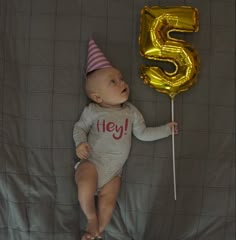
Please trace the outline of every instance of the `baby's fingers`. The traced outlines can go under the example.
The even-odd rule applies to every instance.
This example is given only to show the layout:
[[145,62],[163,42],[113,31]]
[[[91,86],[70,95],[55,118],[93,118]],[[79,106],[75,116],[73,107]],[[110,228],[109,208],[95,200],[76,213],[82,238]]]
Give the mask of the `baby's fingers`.
[[77,149],[76,154],[79,159],[85,159],[89,156],[88,155],[87,151],[82,150],[78,150]]
[[174,133],[177,134],[178,134],[178,123],[174,122],[170,122],[169,125],[169,126]]
[[81,153],[83,158],[84,159],[88,159],[90,152],[92,149],[90,145],[88,144],[86,144],[85,147]]
[[89,145],[87,142],[86,147],[87,152],[93,151],[92,150],[92,146],[91,148],[90,143]]
[[178,129],[178,124],[174,125],[176,124],[173,125],[174,131],[175,132],[173,133],[178,134],[179,130]]

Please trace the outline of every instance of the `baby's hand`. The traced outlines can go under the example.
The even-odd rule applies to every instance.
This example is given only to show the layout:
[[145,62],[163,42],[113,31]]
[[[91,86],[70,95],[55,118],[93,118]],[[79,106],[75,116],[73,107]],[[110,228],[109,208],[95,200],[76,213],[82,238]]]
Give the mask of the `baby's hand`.
[[170,122],[166,124],[170,127],[171,130],[171,132],[174,127],[174,134],[178,134],[178,123],[176,122]]
[[76,155],[77,155],[79,159],[88,159],[89,155],[89,153],[92,149],[90,145],[86,142],[79,144],[76,148]]

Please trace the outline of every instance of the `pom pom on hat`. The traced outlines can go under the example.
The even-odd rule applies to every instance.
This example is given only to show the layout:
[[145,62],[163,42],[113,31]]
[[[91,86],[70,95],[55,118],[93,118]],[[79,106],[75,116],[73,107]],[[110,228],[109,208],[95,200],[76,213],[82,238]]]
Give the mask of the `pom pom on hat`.
[[108,60],[106,58],[93,39],[91,39],[89,40],[88,49],[87,66],[87,71],[86,69],[87,74],[92,71],[105,68],[109,68],[112,67],[112,66]]

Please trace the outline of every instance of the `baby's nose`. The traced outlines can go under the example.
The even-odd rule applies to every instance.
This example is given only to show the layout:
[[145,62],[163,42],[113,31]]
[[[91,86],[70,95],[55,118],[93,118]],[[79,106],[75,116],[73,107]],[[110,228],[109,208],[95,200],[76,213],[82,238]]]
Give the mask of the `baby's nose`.
[[124,80],[120,80],[119,83],[121,86],[125,85],[125,81]]

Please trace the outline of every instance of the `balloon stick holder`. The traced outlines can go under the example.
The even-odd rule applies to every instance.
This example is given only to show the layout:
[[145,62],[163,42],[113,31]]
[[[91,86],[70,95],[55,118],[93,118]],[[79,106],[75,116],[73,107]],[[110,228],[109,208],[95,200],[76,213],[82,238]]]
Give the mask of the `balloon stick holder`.
[[[172,153],[173,169],[173,179],[174,193],[174,197],[175,201],[177,199],[176,188],[176,179],[175,162],[175,140],[174,125],[172,128]],[[175,98],[171,97],[171,121],[174,122],[174,99]]]

